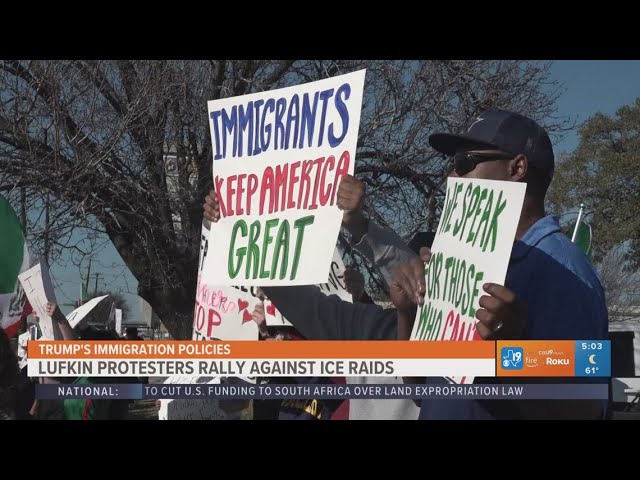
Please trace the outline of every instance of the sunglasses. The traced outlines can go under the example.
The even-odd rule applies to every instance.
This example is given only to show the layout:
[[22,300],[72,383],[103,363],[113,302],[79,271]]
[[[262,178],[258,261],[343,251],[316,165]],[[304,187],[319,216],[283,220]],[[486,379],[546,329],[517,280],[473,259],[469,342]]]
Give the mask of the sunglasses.
[[507,160],[515,157],[516,156],[508,153],[496,153],[462,152],[455,155],[451,158],[452,170],[454,170],[458,176],[463,176],[475,169],[477,165],[483,162],[499,160]]

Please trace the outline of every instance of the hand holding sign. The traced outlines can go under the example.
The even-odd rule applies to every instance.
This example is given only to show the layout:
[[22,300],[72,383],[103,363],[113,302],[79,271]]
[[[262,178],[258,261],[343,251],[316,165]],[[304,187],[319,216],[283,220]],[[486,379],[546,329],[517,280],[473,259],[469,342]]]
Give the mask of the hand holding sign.
[[483,290],[490,295],[484,295],[480,298],[479,303],[482,308],[478,309],[475,316],[479,321],[476,325],[477,331],[482,338],[486,340],[501,339],[517,339],[522,337],[522,333],[526,317],[526,307],[516,296],[511,290],[504,286],[492,283],[488,283],[483,286]]
[[48,302],[45,306],[45,310],[48,315],[54,320],[59,323],[65,321],[66,317],[64,315],[58,307],[58,305],[52,302]]
[[415,258],[401,266],[395,273],[391,285],[391,299],[395,306],[398,312],[397,324],[397,336],[398,340],[408,340],[411,336],[412,330],[418,304],[424,304],[424,297],[426,290],[424,279],[425,265],[429,263],[431,259],[431,252],[429,248],[423,247],[420,252],[420,258]]
[[367,224],[366,219],[362,212],[365,198],[365,183],[350,175],[345,175],[340,183],[337,193],[337,205],[343,212],[343,223],[354,237],[353,242],[358,243],[367,231]]
[[205,203],[203,204],[204,214],[204,218],[212,222],[217,222],[220,218],[219,208],[219,204],[217,196],[215,190],[211,189],[205,198]]
[[415,314],[416,305],[424,303],[425,288],[424,279],[424,265],[430,261],[431,255],[430,248],[424,247],[420,251],[420,258],[414,258],[400,267],[395,273],[390,289],[391,299],[399,312]]
[[256,322],[261,332],[266,329],[264,304],[261,302],[256,304],[253,311],[252,315],[252,319]]

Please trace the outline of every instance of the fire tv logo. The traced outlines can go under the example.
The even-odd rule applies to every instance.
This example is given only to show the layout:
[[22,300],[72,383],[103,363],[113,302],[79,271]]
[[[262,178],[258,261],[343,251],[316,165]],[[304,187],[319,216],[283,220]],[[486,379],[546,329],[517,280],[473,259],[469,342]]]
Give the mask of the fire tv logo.
[[525,366],[529,368],[534,368],[539,366],[538,359],[537,357],[533,357],[527,356],[525,359]]

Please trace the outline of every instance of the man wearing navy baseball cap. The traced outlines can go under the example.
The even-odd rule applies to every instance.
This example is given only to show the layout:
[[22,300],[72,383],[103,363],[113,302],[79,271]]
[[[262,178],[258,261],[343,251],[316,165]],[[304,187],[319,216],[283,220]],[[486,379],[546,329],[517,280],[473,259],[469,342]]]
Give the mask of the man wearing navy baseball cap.
[[[465,135],[438,133],[431,135],[429,141],[432,147],[438,151],[452,157],[454,172],[459,176],[463,177],[505,180],[523,179],[525,173],[529,173],[526,179],[529,188],[536,187],[538,196],[542,195],[542,201],[554,174],[554,155],[550,139],[545,130],[534,121],[522,115],[504,110],[489,110],[475,119]],[[517,167],[517,172],[506,169],[507,164],[498,160],[514,160],[519,157],[512,167]],[[475,168],[486,161],[487,165]],[[535,185],[531,185],[533,179]]]
[[[526,182],[527,189],[504,285],[486,284],[478,313],[478,331],[484,339],[570,340],[607,338],[608,316],[603,288],[597,275],[586,255],[562,233],[557,217],[545,215],[544,199],[554,173],[554,154],[549,136],[543,128],[531,119],[519,114],[503,110],[489,110],[474,119],[466,133],[461,135],[441,133],[432,134],[429,141],[434,149],[452,158],[451,176],[507,181]],[[600,418],[604,412],[602,401],[513,401],[425,400],[421,406],[420,419],[459,419]],[[398,310],[399,339],[408,339],[415,316],[415,305],[425,294],[422,262],[415,260],[399,268],[392,290],[392,298]],[[426,383],[445,383],[444,379],[429,378]],[[479,384],[499,379],[475,379]],[[422,250],[422,260],[428,261],[429,253]],[[538,379],[549,384],[549,379]]]

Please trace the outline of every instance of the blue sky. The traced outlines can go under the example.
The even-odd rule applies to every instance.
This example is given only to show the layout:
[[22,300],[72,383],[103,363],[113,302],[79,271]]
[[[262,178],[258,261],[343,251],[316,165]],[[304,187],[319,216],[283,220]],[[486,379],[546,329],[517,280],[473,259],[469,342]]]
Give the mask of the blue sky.
[[[626,61],[569,60],[555,62],[551,68],[551,78],[564,83],[565,90],[558,100],[557,105],[560,114],[577,118],[578,122],[582,122],[597,112],[612,114],[620,107],[630,103],[640,96],[640,61]],[[557,154],[566,151],[571,151],[578,145],[579,139],[575,131],[554,146]]]
[[[555,61],[551,68],[550,75],[552,80],[556,80],[564,84],[564,90],[557,102],[558,113],[582,122],[597,112],[612,114],[620,107],[633,101],[640,96],[640,61],[606,61],[588,60],[572,61]],[[109,243],[100,254],[100,265],[92,265],[92,273],[101,273],[105,279],[98,282],[98,288],[134,293],[134,295],[125,295],[131,307],[133,320],[141,318],[136,295],[137,282],[125,266],[114,247]],[[58,286],[56,294],[60,304],[65,304],[78,298],[80,280],[77,268],[52,265],[51,272]],[[574,150],[579,141],[577,132],[571,132],[554,145],[556,156],[563,152]],[[71,307],[61,305],[63,312],[67,313],[71,311]],[[93,278],[89,288],[91,293],[95,284]]]

